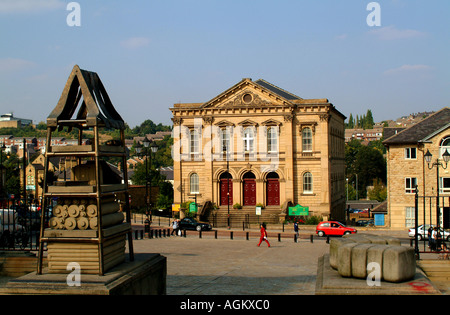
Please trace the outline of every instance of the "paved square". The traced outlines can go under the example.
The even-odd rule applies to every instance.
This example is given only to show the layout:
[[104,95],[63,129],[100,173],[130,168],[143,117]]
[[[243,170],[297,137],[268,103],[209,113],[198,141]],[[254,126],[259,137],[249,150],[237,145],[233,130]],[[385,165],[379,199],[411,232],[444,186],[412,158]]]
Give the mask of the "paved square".
[[223,238],[215,239],[211,236],[200,238],[192,236],[186,238],[173,236],[168,238],[137,240],[133,242],[136,253],[159,253],[167,258],[167,295],[174,295],[288,295],[315,294],[318,258],[329,251],[329,245],[323,240],[312,243],[308,240],[303,239],[295,244],[292,239],[279,241],[274,238],[270,239],[271,245],[269,249],[265,243],[257,247],[259,239],[253,238],[248,241],[244,238],[231,240]]

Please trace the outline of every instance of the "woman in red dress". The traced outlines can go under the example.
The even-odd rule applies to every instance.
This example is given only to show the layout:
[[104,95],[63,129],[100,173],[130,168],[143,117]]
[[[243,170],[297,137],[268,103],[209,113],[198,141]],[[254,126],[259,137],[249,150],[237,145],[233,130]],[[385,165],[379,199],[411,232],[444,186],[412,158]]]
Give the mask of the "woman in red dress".
[[259,226],[261,226],[261,231],[260,229],[261,234],[260,239],[258,246],[259,247],[263,240],[267,243],[268,247],[270,247],[270,244],[267,238],[267,236],[266,227],[264,223],[263,223]]

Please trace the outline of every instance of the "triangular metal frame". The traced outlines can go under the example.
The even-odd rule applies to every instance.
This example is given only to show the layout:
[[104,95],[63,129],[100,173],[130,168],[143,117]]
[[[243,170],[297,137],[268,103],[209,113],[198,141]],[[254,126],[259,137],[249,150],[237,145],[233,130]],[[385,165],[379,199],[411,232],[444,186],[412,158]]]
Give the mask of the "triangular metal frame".
[[75,65],[69,77],[57,106],[53,110],[47,119],[47,123],[48,127],[55,128],[61,123],[67,122],[68,124],[71,121],[82,97],[83,97],[83,102],[76,116],[76,121],[85,120],[87,129],[99,125],[103,125],[107,128],[124,129],[125,124],[122,118],[115,109],[97,73],[80,69],[79,65]]

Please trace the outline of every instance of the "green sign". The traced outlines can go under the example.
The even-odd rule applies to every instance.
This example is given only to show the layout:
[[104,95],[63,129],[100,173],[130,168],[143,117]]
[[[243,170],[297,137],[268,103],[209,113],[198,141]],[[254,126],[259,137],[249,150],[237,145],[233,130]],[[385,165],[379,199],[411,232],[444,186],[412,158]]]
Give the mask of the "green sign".
[[193,202],[189,204],[189,212],[193,213],[197,213],[197,211],[198,207],[197,207],[196,203]]
[[309,214],[309,207],[304,207],[300,205],[298,205],[294,207],[289,207],[289,215],[292,216],[308,216]]

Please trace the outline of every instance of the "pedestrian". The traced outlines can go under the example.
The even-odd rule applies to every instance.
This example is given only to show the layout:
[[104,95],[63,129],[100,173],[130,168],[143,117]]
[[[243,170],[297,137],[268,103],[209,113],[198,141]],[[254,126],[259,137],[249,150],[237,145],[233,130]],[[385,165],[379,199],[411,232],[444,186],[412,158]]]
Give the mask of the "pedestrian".
[[177,218],[175,221],[174,219],[172,226],[173,230],[172,230],[171,234],[172,236],[175,231],[175,235],[178,235],[179,223]]
[[260,240],[258,246],[259,247],[263,240],[267,243],[268,247],[270,247],[270,244],[267,238],[267,234],[266,227],[265,223],[263,223],[259,226],[261,227],[260,231],[261,233]]
[[434,227],[433,231],[432,229],[431,238],[431,250],[433,251],[437,250],[437,227]]
[[296,237],[297,242],[298,242],[299,232],[298,223],[296,220],[294,223],[294,229]]
[[449,259],[449,250],[446,244],[445,245],[445,241],[442,242],[442,248],[441,246],[442,255],[438,258],[441,259]]
[[429,229],[427,230],[428,236],[428,248],[432,249],[431,248],[431,235],[433,230],[433,226],[430,225]]

